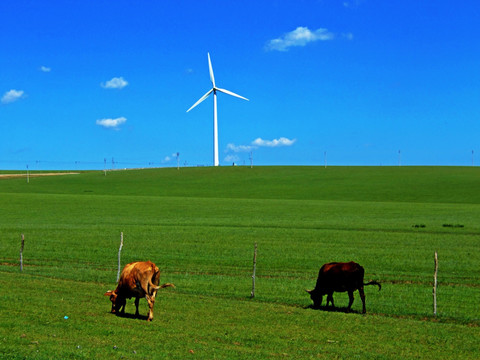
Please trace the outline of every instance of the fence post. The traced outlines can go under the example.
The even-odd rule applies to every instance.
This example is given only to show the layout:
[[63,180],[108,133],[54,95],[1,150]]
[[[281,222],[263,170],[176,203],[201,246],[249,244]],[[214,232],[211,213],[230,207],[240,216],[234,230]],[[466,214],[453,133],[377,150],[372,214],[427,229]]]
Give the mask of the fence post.
[[438,283],[437,279],[438,269],[438,259],[437,252],[435,252],[434,257],[434,276],[433,295],[433,313],[436,318],[437,315],[437,291]]
[[252,287],[251,298],[254,298],[255,294],[255,286],[256,268],[257,248],[257,243],[255,243],[254,251],[253,264],[253,268],[252,283]]
[[23,258],[24,242],[24,234],[22,234],[21,237],[21,241],[20,258],[20,271],[23,272]]
[[117,283],[119,280],[121,268],[121,252],[123,245],[123,232],[121,232],[121,240],[118,253],[118,265],[117,280],[116,279]]

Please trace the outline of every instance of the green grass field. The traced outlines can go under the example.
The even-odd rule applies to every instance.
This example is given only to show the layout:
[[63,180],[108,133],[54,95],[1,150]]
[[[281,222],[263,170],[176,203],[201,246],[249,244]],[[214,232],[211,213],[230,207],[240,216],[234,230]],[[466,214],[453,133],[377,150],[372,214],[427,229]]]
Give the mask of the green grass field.
[[[97,359],[112,358],[139,359],[259,359],[263,358],[378,359],[478,359],[480,354],[480,168],[470,167],[224,167],[206,168],[156,169],[82,173],[71,175],[22,178],[0,179],[0,359]],[[153,260],[162,270],[161,282],[173,282],[178,288],[159,291],[152,322],[109,314],[110,303],[104,292],[115,287],[120,232],[124,234],[122,265],[135,260]],[[367,315],[362,315],[358,292],[351,313],[341,311],[349,303],[346,292],[333,295],[340,311],[313,310],[305,288],[313,288],[320,265],[329,261],[357,261],[366,269],[366,280],[374,279],[382,283],[382,291],[366,286]],[[432,290],[435,250],[439,258],[438,316],[434,317]],[[255,242],[258,246],[255,299],[250,299],[253,252]],[[25,235],[24,271],[20,274],[19,259],[21,233]],[[146,300],[141,300],[140,313],[147,315]],[[126,312],[133,315],[135,308],[131,300],[127,305]]]

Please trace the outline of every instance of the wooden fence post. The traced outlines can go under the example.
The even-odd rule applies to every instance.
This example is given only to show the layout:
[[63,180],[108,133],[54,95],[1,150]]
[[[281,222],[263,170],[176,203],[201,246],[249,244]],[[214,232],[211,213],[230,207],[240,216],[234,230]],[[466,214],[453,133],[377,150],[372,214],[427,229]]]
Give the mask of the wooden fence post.
[[121,240],[118,253],[118,264],[117,281],[116,279],[117,283],[118,283],[120,275],[121,267],[121,252],[123,245],[123,232],[121,232]]
[[437,316],[437,291],[438,283],[437,279],[438,269],[438,259],[437,252],[435,252],[434,257],[434,276],[433,295],[433,312],[434,316]]
[[21,241],[20,258],[20,271],[23,272],[23,258],[24,242],[24,234],[22,234],[21,237]]
[[257,243],[255,243],[254,251],[253,264],[253,268],[252,283],[252,287],[251,298],[254,298],[255,294],[255,286],[256,268],[257,248]]

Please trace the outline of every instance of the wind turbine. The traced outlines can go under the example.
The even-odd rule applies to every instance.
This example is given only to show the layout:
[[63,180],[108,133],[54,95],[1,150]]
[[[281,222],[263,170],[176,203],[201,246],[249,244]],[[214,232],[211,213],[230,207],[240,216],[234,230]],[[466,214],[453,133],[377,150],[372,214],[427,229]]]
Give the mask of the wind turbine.
[[213,87],[204,95],[192,106],[186,111],[188,112],[194,108],[199,104],[205,100],[212,92],[214,96],[214,103],[213,101],[214,107],[214,166],[219,166],[218,153],[218,135],[217,112],[217,91],[236,97],[243,99],[248,101],[248,99],[232,92],[228,90],[216,87],[213,70],[209,53],[207,53],[208,57],[209,69],[210,77]]

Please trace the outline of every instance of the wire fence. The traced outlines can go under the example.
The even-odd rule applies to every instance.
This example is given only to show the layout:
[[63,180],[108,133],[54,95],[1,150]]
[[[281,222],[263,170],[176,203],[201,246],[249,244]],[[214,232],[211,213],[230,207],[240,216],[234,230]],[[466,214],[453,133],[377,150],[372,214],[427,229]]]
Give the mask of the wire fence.
[[112,158],[110,159],[104,159],[104,161],[66,161],[44,160],[14,161],[4,160],[0,160],[0,170],[28,170],[32,171],[53,170],[111,170],[122,169],[143,168],[180,167],[197,167],[210,166],[207,164],[190,164],[185,161],[181,162],[174,159],[169,161],[153,161],[131,160],[117,160]]

